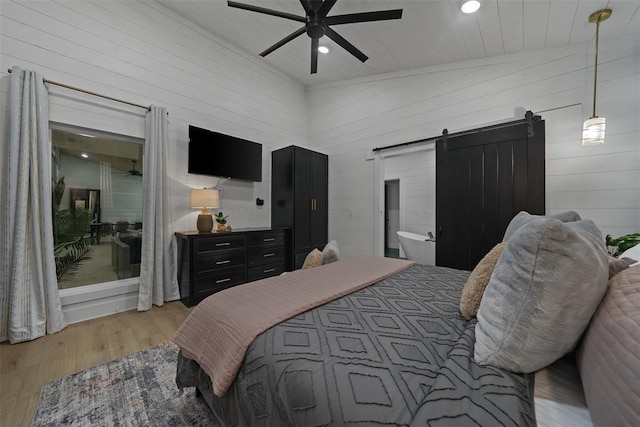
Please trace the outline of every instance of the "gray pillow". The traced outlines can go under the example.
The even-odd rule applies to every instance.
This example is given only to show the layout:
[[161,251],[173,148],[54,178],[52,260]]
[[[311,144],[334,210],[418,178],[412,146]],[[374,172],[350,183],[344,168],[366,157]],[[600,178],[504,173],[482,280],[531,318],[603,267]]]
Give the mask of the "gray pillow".
[[512,219],[507,228],[502,242],[505,242],[520,228],[526,224],[536,219],[543,218],[554,218],[559,220],[562,222],[572,222],[581,220],[579,214],[574,211],[567,211],[547,216],[533,215],[525,211],[521,211]]
[[338,246],[336,240],[331,240],[324,248],[322,252],[324,257],[322,263],[327,264],[338,261],[340,259],[340,255]]
[[574,348],[606,291],[608,280],[608,256],[603,235],[591,220],[586,220],[564,223],[554,218],[537,218],[524,225],[514,233],[506,243],[505,248],[497,263],[481,302],[477,315],[476,336],[474,355],[476,362],[482,365],[491,365],[517,372],[529,373],[540,369],[555,361]]

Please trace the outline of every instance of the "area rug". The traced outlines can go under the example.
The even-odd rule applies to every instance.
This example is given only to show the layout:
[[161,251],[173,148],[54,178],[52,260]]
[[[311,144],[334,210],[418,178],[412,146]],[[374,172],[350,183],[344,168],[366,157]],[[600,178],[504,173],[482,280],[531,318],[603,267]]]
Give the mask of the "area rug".
[[57,380],[43,386],[32,426],[217,426],[215,418],[204,401],[196,397],[194,388],[187,388],[181,396],[175,384],[176,363],[178,350],[173,344],[165,343],[124,357],[100,366],[94,367]]

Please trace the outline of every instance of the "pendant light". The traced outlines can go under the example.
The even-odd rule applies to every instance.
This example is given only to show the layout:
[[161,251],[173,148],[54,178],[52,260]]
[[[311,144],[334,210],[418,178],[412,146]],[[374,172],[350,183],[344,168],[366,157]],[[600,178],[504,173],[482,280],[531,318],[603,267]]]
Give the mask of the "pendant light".
[[596,114],[596,102],[597,80],[598,58],[599,30],[600,21],[601,22],[611,17],[612,9],[602,9],[592,13],[589,17],[589,23],[596,23],[595,50],[594,85],[593,102],[593,113],[592,117],[586,120],[583,125],[582,146],[590,146],[604,144],[606,118],[602,117],[598,117]]

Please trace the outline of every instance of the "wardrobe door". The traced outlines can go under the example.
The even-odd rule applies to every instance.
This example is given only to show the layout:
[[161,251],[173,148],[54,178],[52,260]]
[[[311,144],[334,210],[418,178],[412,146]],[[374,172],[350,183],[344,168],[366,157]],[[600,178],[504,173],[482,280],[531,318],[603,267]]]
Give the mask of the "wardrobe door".
[[327,243],[328,231],[328,159],[326,155],[318,153],[313,153],[311,157],[311,168],[312,172],[311,189],[311,194],[312,202],[311,206],[310,235],[310,246],[321,249]]
[[292,146],[272,152],[272,180],[271,193],[272,197],[271,222],[271,227],[285,227],[289,228],[293,227],[294,209],[293,205],[294,199],[293,191],[294,189],[293,165],[294,159]]
[[306,255],[311,249],[311,241],[310,237],[311,227],[311,212],[313,200],[311,194],[312,173],[311,164],[312,153],[310,151],[296,147],[294,154],[294,219],[293,242],[296,253],[296,265],[302,251]]

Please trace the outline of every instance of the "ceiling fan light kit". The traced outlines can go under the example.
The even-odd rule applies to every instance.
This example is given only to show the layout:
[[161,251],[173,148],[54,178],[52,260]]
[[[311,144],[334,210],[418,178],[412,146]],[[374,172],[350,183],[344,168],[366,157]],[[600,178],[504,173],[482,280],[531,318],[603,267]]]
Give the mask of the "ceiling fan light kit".
[[592,13],[589,17],[589,23],[596,23],[595,48],[594,81],[593,106],[593,113],[591,117],[585,121],[583,125],[582,146],[590,146],[599,145],[604,143],[606,124],[606,119],[603,117],[597,117],[596,112],[597,74],[598,66],[599,28],[600,23],[610,17],[612,13],[612,9],[602,9]]
[[305,23],[303,27],[290,34],[264,51],[259,55],[265,56],[305,33],[311,38],[311,74],[317,73],[317,67],[319,47],[319,38],[326,36],[364,63],[368,57],[329,26],[365,22],[400,19],[402,15],[402,9],[387,10],[327,16],[338,0],[300,0],[306,16],[300,16],[288,13],[228,0],[228,6]]
[[476,0],[466,0],[468,1],[464,1],[461,5],[461,11],[464,13],[468,14],[476,12],[480,8],[481,4],[480,1]]

